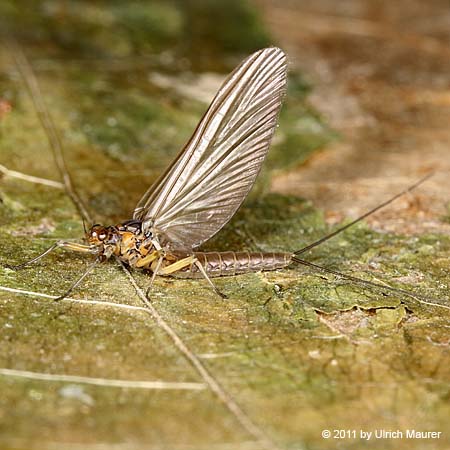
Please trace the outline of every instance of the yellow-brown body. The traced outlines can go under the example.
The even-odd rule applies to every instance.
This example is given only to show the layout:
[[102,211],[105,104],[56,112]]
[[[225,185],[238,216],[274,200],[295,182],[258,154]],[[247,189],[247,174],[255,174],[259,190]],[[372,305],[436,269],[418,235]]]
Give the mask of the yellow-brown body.
[[152,233],[143,233],[139,221],[129,221],[115,226],[105,227],[96,224],[90,231],[89,236],[90,246],[98,247],[98,253],[103,259],[107,259],[114,255],[131,267],[143,269],[152,272],[157,271],[157,275],[168,275],[186,278],[197,278],[203,276],[198,266],[199,262],[209,277],[230,276],[250,272],[273,270],[288,266],[292,261],[292,253],[281,252],[277,253],[247,252],[196,252],[176,249],[169,246],[161,247],[158,241]]

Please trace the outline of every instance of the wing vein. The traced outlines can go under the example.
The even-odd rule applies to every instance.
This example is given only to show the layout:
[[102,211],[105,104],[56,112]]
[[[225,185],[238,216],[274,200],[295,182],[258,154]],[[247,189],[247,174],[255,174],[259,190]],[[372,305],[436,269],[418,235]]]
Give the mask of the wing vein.
[[286,84],[286,56],[279,48],[266,48],[251,55],[238,66],[224,82],[186,145],[159,179],[144,195],[135,210],[133,218],[143,221],[143,227],[153,227],[165,240],[173,245],[195,248],[215,234],[229,221],[252,187],[267,153],[276,124]]

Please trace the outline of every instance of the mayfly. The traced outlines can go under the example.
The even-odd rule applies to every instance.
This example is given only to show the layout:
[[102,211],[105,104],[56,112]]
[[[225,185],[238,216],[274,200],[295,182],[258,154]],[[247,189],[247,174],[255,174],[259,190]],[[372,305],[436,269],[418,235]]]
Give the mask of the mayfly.
[[87,244],[59,241],[34,259],[15,267],[17,269],[36,261],[57,248],[61,248],[94,255],[95,260],[87,270],[59,300],[70,294],[96,265],[114,256],[131,267],[143,269],[152,274],[148,293],[157,275],[205,279],[218,295],[225,297],[214,285],[210,278],[279,269],[297,263],[332,273],[352,281],[417,297],[411,293],[339,273],[301,259],[300,255],[334,236],[416,187],[422,180],[343,227],[296,252],[202,252],[197,249],[213,236],[231,219],[246,197],[253,185],[265,158],[276,126],[287,82],[287,59],[285,53],[277,47],[263,49],[247,57],[229,76],[222,85],[189,141],[160,177],[143,196],[135,208],[132,219],[113,226],[93,225],[86,233]]

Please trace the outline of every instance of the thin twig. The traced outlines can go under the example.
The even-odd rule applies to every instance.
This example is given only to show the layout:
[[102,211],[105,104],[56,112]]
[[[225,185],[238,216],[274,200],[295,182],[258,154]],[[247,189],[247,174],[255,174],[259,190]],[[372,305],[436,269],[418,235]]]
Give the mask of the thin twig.
[[64,184],[60,182],[46,179],[25,174],[17,171],[11,170],[4,166],[0,164],[0,171],[6,176],[16,178],[33,183],[40,184],[60,189],[64,189]]
[[[62,301],[67,301],[80,304],[97,305],[102,306],[115,307],[120,309],[135,310],[147,312],[147,308],[143,306],[137,306],[120,303],[98,300],[78,299],[69,297],[65,297]],[[46,298],[54,300],[58,298],[58,296],[32,291],[13,288],[8,287],[4,286],[0,286],[0,291],[4,291],[22,295],[37,297]]]
[[92,219],[88,211],[83,202],[75,190],[65,162],[61,140],[52,118],[45,103],[38,83],[33,70],[30,65],[25,55],[18,44],[14,40],[10,39],[6,43],[15,60],[16,64],[29,92],[39,119],[44,129],[54,156],[55,162],[60,173],[63,179],[63,183],[66,191],[83,218],[89,223],[93,223]]
[[4,368],[0,368],[0,375],[38,380],[57,382],[65,382],[81,384],[86,384],[109,387],[130,388],[156,390],[203,390],[207,387],[204,383],[186,382],[147,381],[135,380],[127,380],[109,379],[59,374],[44,373]]
[[203,364],[199,359],[189,348],[169,324],[163,318],[146,296],[135,280],[126,266],[117,257],[116,259],[121,265],[127,277],[135,289],[138,296],[147,307],[147,311],[153,318],[158,325],[170,338],[176,347],[189,361],[212,391],[234,416],[243,428],[252,436],[257,439],[262,449],[271,450],[278,450],[277,445],[266,435],[262,429],[257,426],[235,401],[229,393],[228,394],[215,377],[211,375]]

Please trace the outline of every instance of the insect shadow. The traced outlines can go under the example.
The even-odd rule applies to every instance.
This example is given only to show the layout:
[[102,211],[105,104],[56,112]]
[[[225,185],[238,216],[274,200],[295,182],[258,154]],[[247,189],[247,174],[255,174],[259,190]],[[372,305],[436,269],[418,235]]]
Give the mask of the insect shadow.
[[[277,270],[297,263],[320,272],[326,272],[382,292],[389,291],[422,300],[425,298],[411,292],[348,275],[316,264],[303,258],[304,254],[352,226],[423,183],[429,175],[354,220],[299,250],[275,252],[235,251],[201,251],[200,247],[220,231],[235,214],[253,186],[268,151],[276,126],[287,83],[287,57],[280,48],[270,47],[256,52],[245,59],[225,80],[188,142],[157,180],[142,196],[129,220],[110,226],[95,224],[85,231],[85,243],[58,241],[44,252],[31,260],[11,268],[18,270],[39,260],[57,248],[61,248],[90,255],[95,259],[76,282],[55,300],[66,298],[95,267],[113,256],[132,268],[141,269],[151,274],[148,296],[156,276],[171,276],[185,278],[204,278],[217,295],[225,298],[212,281],[213,277],[230,276],[251,272]],[[33,83],[29,83],[38,112],[45,111],[45,105],[36,91],[36,80],[23,60],[22,65]],[[64,176],[66,189],[76,204],[77,198],[70,184],[70,177]],[[65,169],[61,150],[56,141],[56,162]],[[48,114],[42,114],[42,123],[49,128]],[[84,211],[78,202],[79,210]]]

